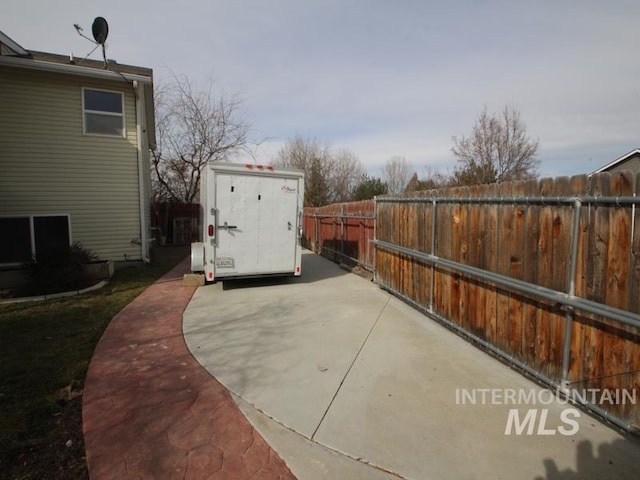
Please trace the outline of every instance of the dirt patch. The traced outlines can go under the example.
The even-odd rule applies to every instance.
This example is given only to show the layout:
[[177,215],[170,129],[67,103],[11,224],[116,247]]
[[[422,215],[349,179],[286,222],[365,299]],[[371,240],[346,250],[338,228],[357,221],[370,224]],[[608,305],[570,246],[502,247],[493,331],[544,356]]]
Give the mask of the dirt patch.
[[349,265],[344,263],[340,263],[339,266],[343,269],[357,275],[370,281],[374,280],[373,279],[373,273],[369,271],[358,265],[352,266],[354,265]]
[[78,390],[70,390],[71,395],[65,398],[65,393],[61,392],[59,402],[61,409],[51,419],[51,428],[44,436],[24,439],[15,443],[10,454],[12,458],[10,470],[6,472],[7,478],[16,479],[82,480],[89,479],[84,450],[84,444],[82,426],[82,400]]

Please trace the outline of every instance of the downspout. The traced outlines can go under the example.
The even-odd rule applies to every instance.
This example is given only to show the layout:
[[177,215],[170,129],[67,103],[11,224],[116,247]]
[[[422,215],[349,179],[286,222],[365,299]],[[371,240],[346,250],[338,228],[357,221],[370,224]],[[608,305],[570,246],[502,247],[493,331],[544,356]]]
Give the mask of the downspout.
[[143,144],[143,128],[141,122],[145,115],[144,108],[144,100],[140,90],[144,88],[137,80],[133,80],[132,83],[135,96],[136,108],[136,125],[137,147],[138,179],[139,203],[140,230],[141,246],[141,253],[143,262],[150,263],[149,248],[149,243],[145,210],[145,194]]

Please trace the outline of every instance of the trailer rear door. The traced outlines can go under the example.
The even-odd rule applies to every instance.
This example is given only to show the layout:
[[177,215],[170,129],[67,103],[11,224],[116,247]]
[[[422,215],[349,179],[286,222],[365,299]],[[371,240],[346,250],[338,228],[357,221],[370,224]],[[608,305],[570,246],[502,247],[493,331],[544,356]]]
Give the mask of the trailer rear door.
[[214,269],[216,277],[253,275],[258,274],[293,273],[296,267],[296,255],[298,246],[299,211],[300,205],[298,178],[291,178],[243,173],[216,172],[214,200],[216,211],[216,248]]

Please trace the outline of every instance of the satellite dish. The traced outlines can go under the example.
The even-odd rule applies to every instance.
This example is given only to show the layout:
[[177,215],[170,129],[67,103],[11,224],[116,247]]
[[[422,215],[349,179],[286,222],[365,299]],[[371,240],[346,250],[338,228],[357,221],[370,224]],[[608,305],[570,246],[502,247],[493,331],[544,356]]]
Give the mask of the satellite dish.
[[93,22],[92,27],[92,32],[94,40],[99,44],[104,46],[106,40],[108,35],[108,24],[105,18],[101,17],[96,17]]

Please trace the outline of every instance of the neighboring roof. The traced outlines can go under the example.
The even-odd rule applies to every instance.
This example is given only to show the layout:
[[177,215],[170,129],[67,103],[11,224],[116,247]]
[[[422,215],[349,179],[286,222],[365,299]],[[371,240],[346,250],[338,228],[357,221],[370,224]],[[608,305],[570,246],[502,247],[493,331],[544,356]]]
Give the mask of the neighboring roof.
[[29,52],[22,47],[4,33],[0,31],[0,55],[29,56]]
[[630,158],[636,155],[640,155],[640,148],[636,148],[628,153],[590,173],[590,175],[607,171],[619,164],[624,162]]

